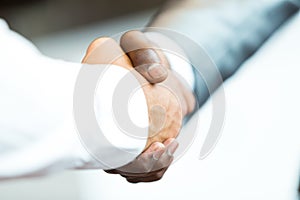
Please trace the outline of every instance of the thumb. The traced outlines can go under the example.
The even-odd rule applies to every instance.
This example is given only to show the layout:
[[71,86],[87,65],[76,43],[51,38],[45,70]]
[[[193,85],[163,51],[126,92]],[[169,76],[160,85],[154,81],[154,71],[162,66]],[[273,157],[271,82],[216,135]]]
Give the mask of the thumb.
[[130,58],[135,69],[137,71],[145,78],[151,83],[158,83],[164,81],[168,75],[167,71],[168,63],[166,59],[163,55],[155,46],[145,35],[145,34],[139,31],[129,31],[124,34],[121,38],[120,45]]

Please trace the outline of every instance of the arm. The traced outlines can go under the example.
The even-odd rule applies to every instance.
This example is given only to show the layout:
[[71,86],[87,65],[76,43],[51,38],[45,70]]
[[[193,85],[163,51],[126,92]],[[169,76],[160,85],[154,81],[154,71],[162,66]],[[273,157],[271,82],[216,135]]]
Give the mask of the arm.
[[[157,56],[166,53],[156,48],[167,41],[168,45],[180,55],[185,55],[194,67],[205,66],[208,64],[200,58],[203,54],[203,49],[198,47],[202,45],[217,66],[217,69],[209,68],[205,69],[199,68],[197,70],[204,74],[205,80],[188,65],[178,62],[174,56],[168,56],[167,62],[161,61],[150,56],[136,51],[128,54],[134,66],[150,83],[158,83],[173,75],[172,71],[166,74],[162,68],[168,66],[182,76],[194,91],[198,101],[198,106],[201,106],[209,98],[209,94],[217,89],[227,78],[231,76],[246,59],[259,48],[264,41],[289,17],[299,9],[294,4],[288,1],[266,1],[262,2],[244,1],[209,1],[187,0],[170,0],[165,5],[144,30],[144,40],[141,34],[133,31],[125,33],[121,40],[121,45],[125,52],[129,52],[135,49],[155,49]],[[156,64],[160,63],[160,70],[158,66],[156,76],[165,78],[158,80],[148,75],[151,64]],[[188,96],[183,103],[192,108],[193,103],[188,101],[193,99],[189,93],[189,87],[180,87],[182,92]],[[169,29],[182,34],[172,34],[158,28]],[[128,179],[132,178],[130,174],[118,172]],[[183,39],[184,37],[175,37],[183,34],[187,36],[190,40]],[[143,181],[145,174],[141,174],[139,181]],[[132,48],[131,45],[137,43],[139,47]],[[135,61],[137,55],[139,55],[139,62]],[[193,70],[195,74],[188,73]],[[140,41],[148,41],[145,43]],[[152,42],[157,45],[150,44]]]
[[[216,0],[212,1],[184,0],[170,0],[153,19],[149,24],[149,27],[167,28],[183,34],[190,38],[198,44],[203,46],[218,68],[223,80],[225,80],[231,76],[247,58],[251,56],[276,29],[299,9],[292,1],[279,0],[273,1],[256,1],[248,0],[240,1],[236,0],[232,1],[220,1]],[[177,44],[181,46],[192,63],[195,63],[195,67],[201,66],[201,60],[198,59],[201,53],[197,48],[193,48],[195,45],[191,43],[187,43],[179,38],[170,36]],[[209,96],[208,90],[203,80],[196,74],[195,80],[196,82],[196,94],[198,98],[198,102],[200,106],[204,103]],[[208,83],[213,91],[222,83],[214,73],[207,73]],[[203,72],[202,68],[197,70]]]
[[[125,165],[141,153],[144,148],[146,141],[142,140],[131,143],[127,143],[131,138],[126,139],[117,146],[107,146],[101,143],[90,144],[97,146],[97,152],[92,152],[103,156],[108,159],[101,162],[95,159],[86,148],[87,144],[83,144],[77,132],[73,114],[73,93],[77,77],[82,65],[78,63],[70,63],[45,57],[28,41],[18,34],[10,30],[4,21],[0,20],[0,41],[1,47],[0,52],[1,56],[0,75],[0,90],[1,94],[0,103],[0,180],[23,177],[43,175],[67,169],[111,169],[106,163],[114,162],[116,166],[110,166],[113,168]],[[147,111],[145,108],[144,112],[136,116],[148,120]],[[118,152],[117,149],[125,149],[131,152],[131,154],[124,154]],[[104,87],[108,91],[113,89],[110,81]],[[122,77],[115,75],[109,79],[114,80]],[[106,113],[108,117],[99,119],[99,123],[101,123],[110,116]],[[122,74],[118,68],[114,68],[116,74]],[[96,92],[96,98],[102,99],[101,95],[106,95],[105,92],[99,96]],[[104,67],[99,64],[97,67]]]

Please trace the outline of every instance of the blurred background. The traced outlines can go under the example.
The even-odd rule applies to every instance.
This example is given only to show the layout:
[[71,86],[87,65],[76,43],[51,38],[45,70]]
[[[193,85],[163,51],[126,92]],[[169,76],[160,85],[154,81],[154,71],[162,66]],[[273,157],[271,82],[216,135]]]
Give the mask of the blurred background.
[[[92,40],[100,36],[107,36],[138,27],[143,27],[149,20],[155,11],[163,4],[164,0],[153,0],[149,1],[131,0],[127,1],[119,0],[0,0],[0,17],[5,19],[8,23],[10,28],[21,34],[35,43],[42,52],[50,56],[57,58],[62,58],[71,61],[79,61],[84,54],[84,50]],[[62,42],[69,45],[60,45],[58,49],[57,45]],[[65,51],[74,48],[73,52]]]
[[0,0],[0,16],[6,18],[12,28],[30,38],[33,37],[49,33],[83,25],[90,23],[102,21],[113,18],[121,18],[126,15],[138,12],[141,12],[155,9],[162,4],[164,0],[154,0],[148,1],[132,0],[128,1],[118,0]]
[[[236,75],[225,84],[227,111],[222,137],[216,148],[210,156],[204,160],[198,160],[201,145],[205,135],[201,134],[195,139],[194,143],[184,157],[173,165],[161,181],[149,184],[129,184],[122,178],[116,175],[109,175],[99,170],[69,171],[46,177],[35,178],[24,180],[16,180],[0,183],[0,200],[22,200],[26,199],[37,200],[67,200],[132,199],[196,199],[273,199],[298,199],[300,164],[300,129],[299,125],[300,99],[299,89],[300,81],[298,77],[300,73],[299,55],[300,49],[300,17],[299,12],[282,26],[253,57],[246,62]],[[12,29],[23,35],[34,43],[45,55],[55,58],[75,62],[80,62],[89,43],[94,39],[101,36],[110,36],[127,30],[145,26],[165,0],[157,0],[145,1],[137,0],[0,0],[0,17],[6,19]],[[211,104],[209,100],[200,111],[199,133],[206,133],[209,127],[211,116]],[[188,132],[189,125],[182,132]]]

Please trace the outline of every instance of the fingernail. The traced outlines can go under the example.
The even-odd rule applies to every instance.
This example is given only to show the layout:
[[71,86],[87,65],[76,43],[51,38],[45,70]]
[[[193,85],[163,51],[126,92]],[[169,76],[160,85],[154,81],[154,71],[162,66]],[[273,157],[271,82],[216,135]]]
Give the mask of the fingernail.
[[167,152],[169,156],[173,156],[173,155],[175,152],[179,145],[177,141],[173,141],[168,147],[167,150]]
[[154,79],[158,79],[163,77],[167,75],[167,70],[160,64],[159,64],[155,63],[157,64],[153,64],[148,68],[148,72],[150,76]]

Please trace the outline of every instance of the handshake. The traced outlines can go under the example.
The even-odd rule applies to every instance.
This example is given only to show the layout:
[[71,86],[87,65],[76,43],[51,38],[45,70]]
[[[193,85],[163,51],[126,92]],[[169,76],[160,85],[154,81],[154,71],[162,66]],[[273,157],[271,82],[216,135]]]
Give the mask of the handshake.
[[122,35],[119,45],[114,39],[106,37],[98,38],[91,43],[82,62],[89,64],[113,64],[124,68],[130,71],[134,70],[139,73],[134,73],[141,86],[147,101],[149,124],[147,142],[143,153],[130,163],[117,169],[111,170],[106,170],[106,172],[114,174],[119,174],[132,183],[143,182],[149,182],[159,180],[163,175],[173,160],[173,155],[179,144],[175,139],[179,133],[183,122],[183,118],[194,110],[195,104],[195,98],[192,92],[181,78],[173,71],[165,54],[146,34],[139,31],[130,31]]

